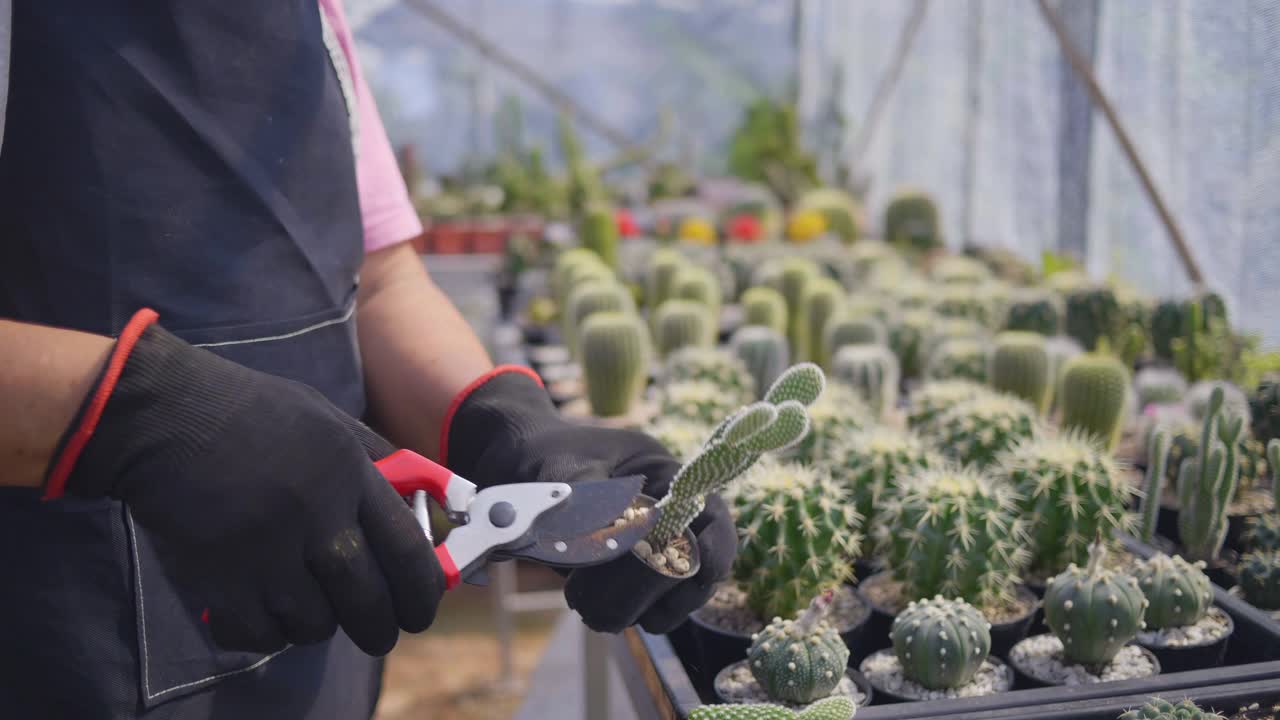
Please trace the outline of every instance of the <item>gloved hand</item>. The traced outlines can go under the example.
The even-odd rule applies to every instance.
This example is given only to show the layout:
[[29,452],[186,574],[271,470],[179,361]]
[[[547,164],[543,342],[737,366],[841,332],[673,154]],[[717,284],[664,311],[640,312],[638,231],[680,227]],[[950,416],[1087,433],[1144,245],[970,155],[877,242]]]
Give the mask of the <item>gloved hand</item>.
[[[664,496],[680,464],[655,440],[639,432],[576,425],[563,420],[534,374],[526,368],[504,366],[476,381],[458,396],[442,430],[441,448],[443,462],[456,473],[482,486],[515,482],[566,482],[641,474],[646,476],[645,493],[656,498]],[[646,631],[659,633],[671,630],[710,598],[716,583],[727,577],[736,552],[736,532],[726,505],[717,495],[710,495],[703,513],[690,525],[698,540],[701,567],[698,572],[650,604],[640,597],[618,597],[607,592],[609,577],[623,567],[620,560],[601,566],[575,569],[569,576],[565,593],[571,607],[580,613],[588,627],[601,632],[618,632],[638,622]]]
[[157,537],[180,583],[192,585],[208,600],[210,629],[215,642],[229,649],[272,652],[289,643],[315,643],[329,638],[339,624],[359,648],[372,655],[386,654],[395,644],[400,629],[417,632],[431,625],[445,587],[443,572],[410,509],[371,463],[370,455],[383,456],[387,443],[306,385],[251,370],[186,343],[152,323],[156,314],[145,310],[136,316],[117,342],[107,368],[66,435],[46,481],[46,499],[63,494],[115,498],[127,504],[136,522]]

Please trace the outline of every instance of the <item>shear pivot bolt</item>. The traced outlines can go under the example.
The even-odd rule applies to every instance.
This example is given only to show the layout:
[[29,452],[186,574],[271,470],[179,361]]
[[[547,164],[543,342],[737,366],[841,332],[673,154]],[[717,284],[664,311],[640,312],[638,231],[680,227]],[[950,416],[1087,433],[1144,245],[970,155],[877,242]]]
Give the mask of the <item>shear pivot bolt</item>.
[[490,508],[489,513],[489,519],[492,525],[499,528],[504,528],[508,527],[514,523],[516,518],[516,511],[514,507],[511,503],[504,501],[495,502]]
[[554,548],[559,552],[563,552],[567,551],[567,544],[563,541],[556,541],[554,544]]

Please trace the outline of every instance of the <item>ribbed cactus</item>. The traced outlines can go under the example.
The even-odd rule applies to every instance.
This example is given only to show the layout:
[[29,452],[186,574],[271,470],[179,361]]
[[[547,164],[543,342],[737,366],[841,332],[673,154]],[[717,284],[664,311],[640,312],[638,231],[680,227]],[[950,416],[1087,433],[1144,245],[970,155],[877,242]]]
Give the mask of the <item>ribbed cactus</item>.
[[681,348],[689,346],[700,346],[707,347],[712,344],[711,318],[705,305],[694,301],[681,299],[671,299],[664,302],[658,307],[654,321],[654,347],[662,358]]
[[883,558],[895,578],[903,582],[904,599],[917,599],[939,595],[962,599],[983,609],[999,607],[1013,600],[1015,587],[1028,557],[1025,548],[1027,537],[1023,520],[1019,517],[1015,493],[1006,485],[995,482],[973,470],[946,466],[921,471],[900,487],[898,494],[886,502],[877,534]]
[[617,223],[612,209],[603,205],[593,205],[584,212],[578,227],[578,237],[582,246],[596,253],[608,268],[618,271],[618,247],[619,241]]
[[861,291],[850,293],[846,298],[843,316],[854,318],[873,318],[885,324],[899,315],[900,309],[896,300],[887,294],[876,291]]
[[1280,610],[1280,551],[1271,550],[1248,553],[1244,555],[1237,569],[1241,591],[1248,602],[1261,609],[1268,610]]
[[562,319],[562,334],[574,358],[581,358],[578,336],[585,320],[594,313],[608,311],[628,313],[634,313],[634,300],[627,289],[614,281],[589,281],[578,285],[570,291]]
[[810,282],[804,296],[799,338],[801,343],[800,358],[816,362],[821,359],[823,347],[824,331],[828,320],[837,315],[843,307],[844,299],[844,289],[835,281],[826,277],[818,277]]
[[[898,488],[921,470],[942,465],[943,461],[926,443],[914,434],[885,425],[873,425],[862,430],[853,432],[829,447],[824,464],[834,479],[852,493],[856,510],[863,518],[863,528],[873,528],[877,522],[877,513],[885,502],[896,495]],[[867,557],[872,553],[870,532],[863,532],[864,547],[858,556]]]
[[966,380],[942,380],[928,382],[916,389],[909,398],[907,422],[909,427],[916,432],[926,435],[932,432],[934,423],[955,406],[977,398],[993,395],[990,389],[977,383]]
[[1241,388],[1230,382],[1219,380],[1204,380],[1192,384],[1187,390],[1184,401],[1194,419],[1199,422],[1204,420],[1210,413],[1212,395],[1217,389],[1222,392],[1222,409],[1231,415],[1244,418],[1246,427],[1249,426],[1251,412],[1248,397]]
[[752,287],[743,292],[740,301],[743,312],[745,325],[756,325],[768,327],[782,334],[786,335],[788,323],[788,312],[786,300],[779,291],[769,287]]
[[1067,429],[1078,428],[1093,435],[1108,450],[1113,450],[1120,438],[1129,390],[1129,372],[1120,361],[1109,355],[1091,353],[1072,358],[1063,371],[1058,404],[1062,411],[1062,426]]
[[980,285],[991,279],[991,272],[981,261],[962,255],[952,255],[938,258],[931,269],[930,274],[935,281],[942,284],[959,285],[972,287]]
[[970,682],[987,659],[991,648],[990,624],[978,609],[963,601],[938,597],[914,601],[893,620],[890,634],[894,651],[907,678],[926,688],[938,690],[960,687]]
[[712,272],[700,266],[689,266],[678,272],[674,282],[673,297],[698,302],[706,307],[709,320],[706,329],[708,336],[706,343],[714,345],[718,333],[721,302],[721,288],[718,280]]
[[551,292],[556,302],[562,306],[574,284],[574,277],[587,271],[603,274],[607,280],[612,277],[612,273],[593,251],[582,248],[575,248],[565,251],[557,256],[548,280]]
[[662,417],[683,419],[699,423],[707,427],[713,426],[740,406],[740,400],[727,393],[716,383],[705,380],[671,381],[661,387],[659,412]]
[[1043,335],[1031,332],[1008,331],[997,335],[990,357],[989,376],[992,387],[998,391],[1020,397],[1028,402],[1042,415],[1047,413],[1052,396],[1053,379],[1051,373],[1050,362]]
[[1055,399],[1056,405],[1056,398],[1065,368],[1070,360],[1082,354],[1084,350],[1080,344],[1068,336],[1060,335],[1047,338],[1046,349],[1049,354],[1053,380]]
[[689,346],[670,353],[663,366],[663,382],[704,381],[710,382],[720,387],[733,403],[744,404],[756,399],[756,384],[753,376],[741,360],[733,354],[721,350],[703,347]]
[[1170,404],[1178,402],[1185,396],[1188,386],[1186,379],[1175,369],[1159,367],[1149,367],[1139,370],[1134,377],[1133,384],[1139,403],[1139,410],[1153,404]]
[[636,546],[636,553],[658,567],[664,565],[668,543],[679,536],[703,509],[706,496],[721,489],[752,466],[763,453],[787,448],[800,440],[810,430],[806,406],[813,403],[825,388],[825,378],[818,367],[806,363],[791,367],[777,379],[766,394],[764,401],[741,408],[721,422],[711,433],[700,452],[677,471],[667,495],[656,504],[662,513],[650,534]]
[[1228,525],[1227,511],[1239,480],[1239,442],[1244,429],[1244,418],[1224,412],[1222,389],[1218,388],[1213,391],[1203,426],[1198,457],[1184,459],[1179,469],[1178,483],[1179,513],[1178,517],[1179,537],[1188,557],[1194,560],[1216,561],[1224,541]]
[[889,325],[888,344],[898,357],[903,375],[908,378],[919,378],[922,374],[926,356],[927,339],[937,319],[930,310],[907,310]]
[[897,357],[884,345],[847,345],[837,352],[832,362],[831,375],[832,379],[854,390],[876,418],[881,418],[896,405],[900,375]]
[[844,676],[850,652],[835,629],[827,621],[826,617],[833,599],[833,592],[827,591],[814,598],[807,608],[795,619],[776,618],[754,637],[747,656],[750,672],[770,698],[791,703],[808,703],[829,696]]
[[1185,699],[1178,703],[1174,704],[1159,698],[1152,699],[1139,708],[1130,709],[1120,716],[1117,720],[1227,720],[1221,715],[1201,709],[1189,699]]
[[684,418],[674,417],[656,417],[644,428],[644,432],[657,440],[679,461],[686,462],[696,455],[711,432],[706,424]]
[[791,617],[816,594],[838,586],[852,577],[852,565],[861,544],[861,521],[848,490],[833,481],[826,471],[789,463],[766,460],[757,464],[745,474],[733,499],[734,512],[740,532],[739,555],[734,567],[735,576],[747,591],[747,605],[761,618]]
[[1117,340],[1123,319],[1122,311],[1114,292],[1108,286],[1090,285],[1076,289],[1067,294],[1064,329],[1066,333],[1078,341],[1086,350],[1097,351],[1099,341],[1105,339],[1114,346]]
[[1127,479],[1121,475],[1116,463],[1089,437],[1079,433],[1069,432],[1058,435],[1024,440],[999,459],[1000,468],[1019,496],[1019,503],[1029,524],[1031,560],[1030,572],[1047,579],[1073,564],[1081,565],[1087,562],[1089,545],[1097,537],[1111,544],[1116,533],[1131,533],[1135,520],[1126,510],[1132,491]]
[[963,379],[979,382],[986,382],[988,369],[987,346],[979,340],[963,338],[953,338],[943,342],[930,354],[925,373],[927,377],[934,380]]
[[1144,627],[1144,612],[1148,603],[1135,577],[1105,568],[1106,546],[1099,544],[1091,546],[1088,563],[1084,568],[1074,564],[1053,579],[1046,589],[1043,604],[1046,623],[1063,644],[1063,656],[1069,662],[1095,668],[1108,664],[1120,649]]
[[883,223],[884,239],[903,249],[921,252],[926,252],[943,246],[943,242],[940,231],[938,210],[932,198],[925,193],[914,191],[902,191],[895,195],[887,207]]
[[730,351],[742,362],[754,379],[754,384],[758,394],[763,393],[774,381],[788,365],[790,358],[789,346],[784,335],[775,329],[758,325],[746,325],[736,331],[730,341]]
[[650,258],[646,274],[645,291],[646,302],[651,312],[673,296],[674,284],[677,272],[690,262],[680,252],[669,248],[658,248]]
[[689,715],[689,720],[853,720],[857,708],[852,699],[844,696],[834,696],[814,702],[800,711],[796,711],[784,706],[769,704],[730,704],[704,705],[693,709]]
[[852,432],[875,423],[871,411],[854,391],[840,384],[832,383],[817,402],[808,409],[812,427],[809,434],[797,445],[792,454],[793,459],[803,464],[821,463],[827,455],[829,448]]
[[1251,426],[1256,437],[1263,442],[1269,442],[1274,439],[1280,439],[1280,379],[1274,380],[1263,380],[1248,398],[1251,411]]
[[589,316],[580,331],[582,364],[588,399],[594,414],[599,417],[608,417],[626,415],[645,386],[649,361],[648,332],[642,320],[635,313],[599,312]]
[[818,360],[823,367],[830,370],[835,355],[843,347],[849,345],[886,345],[887,335],[883,324],[873,316],[855,315],[846,311],[834,316],[827,321],[823,334],[822,351]]
[[1213,594],[1209,577],[1202,571],[1205,566],[1203,561],[1191,563],[1178,556],[1170,557],[1160,552],[1137,565],[1134,574],[1149,604],[1146,610],[1145,621],[1150,628],[1161,629],[1194,625],[1207,614],[1213,603]]
[[804,359],[803,354],[807,350],[806,341],[807,319],[805,315],[808,290],[812,282],[820,277],[820,271],[812,261],[804,258],[788,257],[782,261],[781,267],[777,280],[779,290],[787,301],[788,313],[787,332],[794,359]]
[[995,312],[990,297],[980,289],[969,285],[944,285],[936,290],[934,303],[932,309],[940,317],[966,319],[985,327],[993,327]]
[[1013,331],[1033,332],[1046,336],[1052,336],[1058,334],[1061,325],[1062,303],[1053,293],[1039,289],[1026,288],[1013,292],[1005,317],[1005,329]]
[[973,399],[952,408],[937,421],[929,435],[939,450],[962,464],[984,468],[994,463],[999,455],[1017,444],[1033,437],[1037,430],[1037,416],[1034,408],[1024,401],[1008,395],[991,394]]
[[1241,539],[1243,547],[1252,550],[1260,551],[1271,550],[1280,550],[1280,513],[1272,512],[1248,519]]
[[1144,542],[1151,543],[1154,538],[1166,474],[1166,468],[1170,444],[1170,436],[1161,428],[1157,427],[1151,433],[1148,440],[1146,458],[1147,465],[1141,501],[1141,518],[1137,537]]

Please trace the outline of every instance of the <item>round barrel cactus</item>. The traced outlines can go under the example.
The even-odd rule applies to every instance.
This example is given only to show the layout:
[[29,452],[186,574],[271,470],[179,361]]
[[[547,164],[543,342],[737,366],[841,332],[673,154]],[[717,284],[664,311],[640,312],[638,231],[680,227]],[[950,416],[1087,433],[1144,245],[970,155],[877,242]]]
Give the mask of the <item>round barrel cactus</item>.
[[695,265],[682,268],[676,275],[673,290],[673,297],[697,302],[705,306],[710,320],[705,331],[710,335],[707,342],[714,345],[718,331],[722,297],[720,283],[714,274],[705,268]]
[[1075,428],[1090,434],[1108,450],[1113,450],[1120,438],[1129,390],[1129,373],[1125,366],[1113,356],[1093,353],[1078,356],[1069,361],[1063,371],[1058,404],[1062,411],[1062,426],[1067,429]]
[[1144,613],[1148,603],[1135,577],[1104,568],[1107,551],[1104,545],[1095,544],[1091,547],[1088,564],[1083,568],[1074,564],[1053,579],[1046,589],[1043,604],[1046,623],[1063,644],[1063,656],[1069,662],[1095,668],[1105,666],[1144,626]]
[[1022,570],[1028,558],[1025,548],[1027,538],[1024,522],[1019,516],[1015,493],[1004,483],[996,482],[971,469],[947,466],[926,469],[912,476],[884,506],[881,524],[877,526],[882,554],[894,577],[902,582],[906,599],[917,599],[939,595],[962,599],[983,609],[1001,606],[1011,601]]
[[900,312],[896,299],[886,294],[874,291],[861,291],[851,293],[847,296],[845,306],[845,315],[852,317],[871,317],[883,323],[888,322]]
[[907,420],[911,429],[922,434],[928,434],[932,431],[934,423],[954,407],[974,399],[993,394],[986,386],[967,380],[943,380],[929,382],[920,386],[910,395]]
[[1209,579],[1203,570],[1206,564],[1202,561],[1191,563],[1179,556],[1172,557],[1159,553],[1137,565],[1134,574],[1149,604],[1146,611],[1145,622],[1150,628],[1161,629],[1193,625],[1207,614],[1213,603],[1213,594]]
[[852,699],[841,695],[820,699],[799,711],[780,705],[763,703],[702,705],[691,710],[688,720],[851,720],[855,715],[857,707]]
[[844,676],[850,652],[837,632],[826,619],[834,595],[828,591],[817,596],[796,619],[777,618],[754,636],[747,656],[750,672],[771,699],[793,703],[809,703],[830,695]]
[[955,406],[938,420],[929,434],[941,452],[947,454],[962,464],[983,468],[992,464],[1000,454],[1022,441],[1033,437],[1037,429],[1037,417],[1035,409],[1023,400],[1010,396],[995,393],[973,399]]
[[1122,310],[1113,290],[1105,286],[1090,285],[1078,288],[1068,293],[1066,299],[1065,332],[1076,340],[1087,350],[1093,351],[1098,349],[1099,341],[1105,339],[1114,346],[1123,320]]
[[1243,557],[1237,570],[1240,587],[1247,601],[1259,608],[1267,610],[1280,610],[1280,551],[1250,552]]
[[894,651],[907,678],[926,688],[935,690],[957,688],[969,683],[986,660],[991,648],[990,625],[980,611],[966,602],[938,597],[914,601],[894,619],[890,633]]
[[977,288],[965,285],[947,285],[939,289],[932,307],[934,313],[942,317],[966,319],[985,327],[992,327],[995,312],[989,297]]
[[831,371],[832,379],[852,389],[860,397],[876,418],[883,417],[887,411],[896,405],[899,382],[899,369],[897,357],[884,345],[850,345],[842,348],[836,353]]
[[1170,404],[1179,402],[1186,394],[1188,387],[1186,379],[1176,369],[1160,367],[1148,367],[1140,370],[1134,375],[1133,384],[1139,403],[1140,409],[1152,404]]
[[747,404],[756,397],[756,381],[742,361],[734,355],[717,349],[689,345],[672,352],[667,358],[663,368],[663,382],[678,382],[694,380],[711,382],[722,388],[726,394],[731,395],[739,404]]
[[645,433],[659,441],[675,458],[683,463],[692,459],[708,438],[709,429],[705,423],[678,417],[657,417],[644,428]]
[[1027,401],[1041,414],[1047,413],[1052,396],[1052,379],[1049,356],[1045,344],[1044,336],[1030,332],[1008,331],[997,336],[991,353],[989,371],[991,386],[998,391],[1019,397]]
[[887,335],[883,324],[875,317],[852,314],[847,310],[829,319],[823,332],[822,353],[818,363],[830,371],[835,354],[843,347],[850,345],[886,345]]
[[928,335],[937,319],[930,310],[909,310],[904,312],[895,320],[891,322],[888,335],[888,344],[898,357],[903,375],[908,378],[917,378],[921,376],[925,359],[925,349]]
[[953,255],[939,258],[934,264],[930,271],[931,277],[937,282],[946,285],[959,285],[971,288],[982,284],[992,279],[990,270],[981,261],[962,255]]
[[664,358],[674,351],[687,346],[710,346],[712,335],[710,330],[711,318],[705,305],[694,301],[679,299],[671,299],[662,303],[655,314],[654,325],[654,343],[659,354]]
[[832,446],[851,433],[876,422],[876,418],[855,392],[840,384],[830,383],[822,395],[809,409],[811,424],[810,433],[793,449],[792,458],[804,464],[822,463]]
[[598,273],[603,275],[605,279],[613,279],[613,274],[593,251],[583,248],[574,248],[563,252],[557,256],[548,279],[549,288],[555,301],[562,306],[574,284],[575,277],[589,268],[591,273]]
[[1242,542],[1245,548],[1257,551],[1280,550],[1280,514],[1273,512],[1248,519],[1242,538]]
[[740,301],[743,312],[745,325],[754,325],[765,326],[785,335],[788,323],[788,311],[786,301],[780,292],[770,287],[751,287],[742,294]]
[[736,399],[727,395],[719,385],[708,381],[683,381],[666,384],[662,389],[659,414],[663,417],[672,418],[681,418],[709,426],[713,426],[734,412],[740,406]]
[[[915,434],[884,425],[877,424],[849,434],[829,449],[825,465],[834,479],[852,492],[856,510],[863,518],[863,527],[876,527],[877,512],[888,499],[895,496],[900,485],[923,469],[942,466],[942,460],[928,445]],[[860,556],[870,556],[870,536],[864,536],[864,545]]]
[[1069,432],[1058,435],[1032,438],[1020,442],[999,459],[999,468],[1020,497],[1019,503],[1029,524],[1031,561],[1029,570],[1040,578],[1058,574],[1071,564],[1083,565],[1087,562],[1090,543],[1099,536],[1111,542],[1116,532],[1129,533],[1134,528],[1134,517],[1126,510],[1133,491],[1127,479],[1122,476],[1114,460],[1089,437],[1080,433]]
[[649,362],[648,332],[642,320],[635,313],[599,312],[589,316],[580,330],[580,339],[583,373],[589,402],[593,413],[599,417],[626,415],[645,387]]
[[740,360],[752,376],[758,396],[762,396],[778,376],[789,366],[790,352],[786,338],[779,330],[761,325],[747,325],[738,329],[730,339],[730,352]]
[[891,200],[886,209],[883,224],[883,229],[885,240],[905,250],[917,252],[926,252],[943,246],[939,223],[939,215],[936,205],[931,197],[925,193],[917,191],[901,191]]
[[1040,289],[1028,288],[1017,290],[1012,294],[1005,318],[1005,329],[1012,331],[1034,332],[1044,336],[1052,336],[1058,334],[1061,323],[1062,309],[1060,300],[1051,292]]
[[814,595],[839,585],[850,578],[860,544],[861,519],[857,514],[849,491],[833,481],[826,471],[790,463],[762,460],[744,475],[731,500],[741,540],[734,574],[746,589],[748,606],[762,618],[790,617],[805,606]]
[[583,282],[570,291],[565,309],[562,316],[562,334],[568,347],[575,358],[581,358],[578,334],[585,320],[593,313],[608,311],[630,313],[634,313],[634,300],[627,289],[613,280]]
[[965,379],[977,382],[986,382],[988,370],[987,346],[979,340],[966,338],[954,338],[945,341],[932,352],[927,363],[926,376],[934,380],[956,379]]
[[1223,716],[1213,712],[1203,710],[1190,700],[1185,699],[1175,704],[1159,698],[1153,698],[1140,707],[1128,710],[1117,719],[1120,720],[1226,720]]

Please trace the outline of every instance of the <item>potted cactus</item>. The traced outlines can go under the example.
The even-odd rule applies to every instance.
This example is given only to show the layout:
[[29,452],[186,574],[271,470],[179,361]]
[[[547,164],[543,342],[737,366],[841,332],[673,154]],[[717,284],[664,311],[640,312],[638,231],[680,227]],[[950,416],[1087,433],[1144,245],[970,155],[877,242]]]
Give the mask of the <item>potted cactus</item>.
[[1033,438],[1039,429],[1036,409],[1023,400],[1009,395],[989,394],[958,404],[942,415],[925,435],[944,453],[963,465],[970,465],[980,469],[993,465],[1001,455],[1019,443]]
[[930,700],[980,696],[1009,691],[1014,686],[1013,670],[991,654],[991,625],[979,610],[961,600],[947,599],[940,596],[912,602],[895,619],[890,631],[892,648],[871,654],[858,666],[879,698],[897,701]]
[[807,436],[789,452],[788,457],[803,464],[817,464],[823,461],[832,446],[850,433],[874,424],[875,420],[870,410],[856,393],[844,385],[832,383],[826,389],[821,398],[810,407],[811,430]]
[[1153,698],[1140,707],[1131,709],[1119,716],[1118,720],[1227,720],[1223,716],[1213,712],[1203,710],[1190,700],[1184,699],[1176,704],[1159,698]]
[[1221,557],[1228,528],[1228,507],[1239,480],[1239,441],[1244,429],[1244,418],[1226,413],[1223,407],[1223,391],[1216,387],[1210,399],[1202,430],[1198,457],[1183,459],[1178,472],[1178,541],[1188,559],[1205,561],[1212,579],[1225,586],[1233,585],[1225,562]]
[[1145,615],[1146,628],[1137,634],[1137,643],[1155,654],[1165,672],[1172,672],[1218,666],[1222,663],[1229,638],[1234,630],[1234,623],[1229,615],[1213,604],[1213,594],[1210,581],[1203,571],[1204,561],[1189,562],[1180,557],[1158,553],[1136,565],[1134,574],[1149,604]]
[[1074,564],[1051,581],[1044,594],[1044,615],[1051,632],[1030,637],[1010,649],[1008,659],[1025,686],[1074,685],[1154,676],[1160,672],[1160,663],[1151,651],[1130,642],[1143,627],[1148,601],[1134,576],[1107,567],[1107,548],[1102,542],[1090,546],[1087,566],[1082,567]]
[[662,369],[662,383],[694,381],[707,381],[716,385],[736,404],[745,404],[756,400],[756,379],[740,358],[726,351],[696,346],[679,349],[669,355]]

